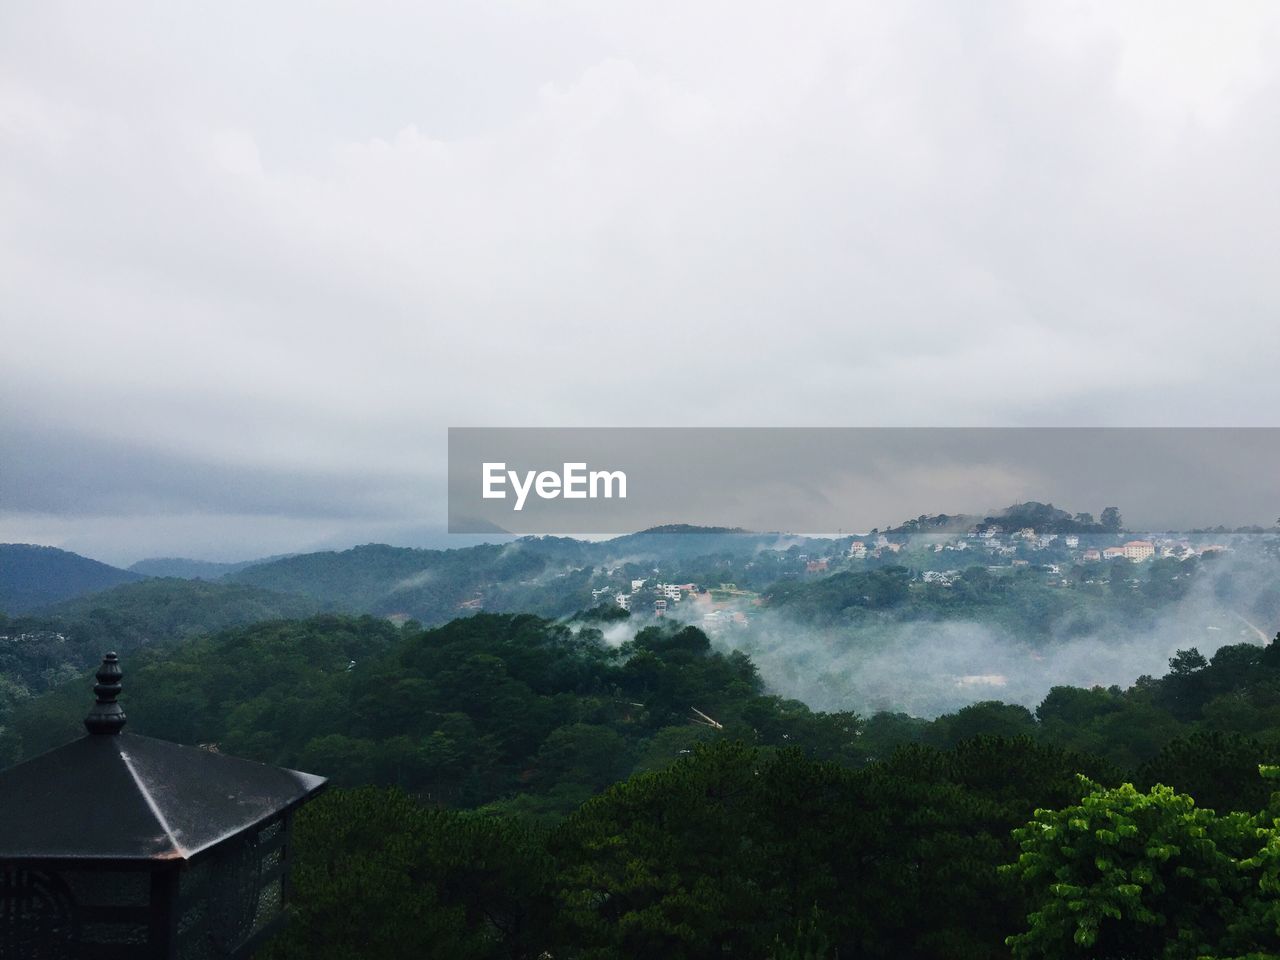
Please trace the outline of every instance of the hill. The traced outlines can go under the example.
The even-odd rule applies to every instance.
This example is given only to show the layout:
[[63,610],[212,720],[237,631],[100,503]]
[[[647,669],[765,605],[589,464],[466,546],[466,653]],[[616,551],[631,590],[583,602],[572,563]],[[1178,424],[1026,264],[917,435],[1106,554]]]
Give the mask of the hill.
[[25,544],[0,544],[0,611],[12,614],[21,614],[57,602],[122,584],[140,581],[143,575],[114,567],[58,548]]
[[886,534],[953,534],[998,527],[1008,530],[1032,528],[1040,533],[1073,534],[1094,534],[1115,533],[1120,531],[1120,513],[1113,507],[1108,507],[1102,514],[1103,520],[1098,521],[1089,513],[1071,513],[1048,503],[1026,501],[1011,505],[992,515],[983,517],[966,514],[949,515],[945,514],[922,515],[886,530]]
[[821,542],[829,547],[832,541],[706,528],[659,528],[595,543],[563,537],[527,537],[504,544],[485,544],[449,550],[414,549],[372,544],[344,550],[297,555],[251,566],[228,575],[225,580],[313,598],[327,610],[410,617],[432,626],[477,609],[493,612],[526,612],[555,618],[595,605],[592,588],[628,589],[632,579],[656,578],[715,583],[730,580],[760,586],[777,578],[775,566],[751,562],[764,552],[782,556]]
[[116,638],[142,643],[158,640],[173,640],[212,633],[261,621],[304,617],[317,612],[319,605],[310,598],[273,592],[249,585],[174,578],[154,578],[138,583],[126,584],[98,593],[83,596],[43,609],[39,615],[66,625],[69,630],[83,630],[92,625],[110,626]]
[[[707,637],[695,628],[648,627],[622,648],[608,644],[595,627],[574,628],[527,615],[481,615],[428,631],[375,618],[326,615],[304,620],[261,623],[176,647],[140,649],[126,660],[126,702],[131,730],[187,742],[216,743],[229,753],[331,775],[338,783],[391,782],[452,806],[473,806],[503,800],[528,814],[564,813],[595,792],[634,770],[663,765],[715,731],[696,717],[693,706],[716,718],[722,729],[763,744],[803,746],[826,758],[854,758],[853,730],[844,714],[813,714],[801,705],[765,695],[760,679],[746,656],[714,652]],[[14,709],[8,750],[36,753],[76,735],[89,688],[80,680]]]
[[[1169,915],[1197,924],[1205,902],[1215,905],[1200,943],[1231,936],[1212,956],[1273,956],[1274,900],[1253,875],[1278,841],[1270,785],[1258,771],[1280,759],[1274,694],[1280,679],[1280,643],[1228,645],[1209,658],[1181,649],[1162,678],[1144,677],[1128,689],[1056,687],[1035,710],[988,700],[930,722],[892,714],[817,713],[767,693],[749,657],[717,651],[703,632],[669,623],[641,630],[620,647],[605,642],[601,631],[524,616],[474,616],[431,631],[370,617],[325,616],[244,627],[174,648],[140,650],[125,662],[125,704],[132,730],[330,775],[335,788],[300,814],[295,841],[298,922],[263,955],[271,960],[326,960],[348,956],[509,958],[782,957],[1007,957],[1006,936],[1040,920],[1035,905],[1068,876],[1076,889],[1108,892],[1097,856],[1124,857],[1143,878],[1157,871]],[[75,737],[90,697],[87,674],[0,717],[0,764]],[[1060,849],[1063,865],[1031,887],[1002,881],[1002,864],[1019,863],[1028,843],[1068,844],[1080,835],[1091,844]],[[1157,956],[1149,945],[1139,952],[1054,951],[1052,957]],[[1206,897],[1189,879],[1203,875],[1231,896]],[[1061,828],[1011,832],[1033,817],[1063,824]],[[1121,815],[1133,841],[1118,844],[1108,829]],[[1163,860],[1173,839],[1196,858]],[[1164,933],[1130,923],[1158,947]]]
[[[499,612],[526,612],[554,618],[592,606],[591,589],[593,570],[618,551],[609,545],[555,537],[528,537],[502,545],[486,544],[450,550],[414,549],[371,544],[344,551],[304,554],[253,566],[228,576],[227,580],[279,592],[312,597],[327,610],[412,618],[433,626],[478,609]],[[625,550],[634,555],[642,552],[630,544]]]
[[278,595],[252,586],[173,579],[155,579],[121,585],[54,605],[37,613],[13,617],[0,614],[0,722],[16,701],[43,691],[94,665],[106,649],[127,653],[142,647],[175,645],[195,637],[259,622],[306,616],[316,611],[319,605],[307,598]]
[[127,570],[149,577],[167,577],[187,579],[214,580],[256,564],[280,558],[272,557],[263,559],[235,562],[221,562],[196,560],[185,558],[150,558],[139,561],[131,565]]

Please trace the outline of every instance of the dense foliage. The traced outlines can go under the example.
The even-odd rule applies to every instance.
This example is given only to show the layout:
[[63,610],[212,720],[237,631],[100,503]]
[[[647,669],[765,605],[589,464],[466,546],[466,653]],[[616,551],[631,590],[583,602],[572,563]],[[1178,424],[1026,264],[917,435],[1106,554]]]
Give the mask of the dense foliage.
[[697,960],[704,957],[766,958],[803,955],[805,945],[824,944],[822,957],[1007,957],[1002,939],[1023,917],[1023,900],[997,869],[1015,850],[1009,833],[1039,805],[1078,801],[1083,789],[1072,771],[1097,764],[1032,742],[987,739],[948,754],[919,747],[863,771],[807,759],[798,750],[762,751],[729,741],[704,746],[660,771],[638,775],[592,799],[551,832],[524,826],[514,819],[445,812],[415,804],[398,790],[339,792],[315,804],[300,820],[298,890],[302,916],[267,955],[275,960],[327,960],[360,954],[368,943],[379,958],[485,957]]
[[[714,652],[706,636],[694,628],[649,627],[621,648],[610,647],[594,625],[552,623],[529,615],[477,615],[428,632],[411,623],[400,629],[382,619],[331,616],[263,623],[173,648],[145,650],[130,659],[127,701],[131,730],[188,742],[213,743],[236,755],[325,773],[346,786],[370,782],[398,785],[434,802],[463,807],[498,801],[535,816],[567,812],[593,793],[636,770],[660,767],[708,736],[731,736],[769,747],[803,744],[817,756],[856,762],[856,718],[846,714],[813,714],[800,703],[769,697],[746,656]],[[36,753],[76,735],[85,689],[73,684],[14,711],[6,746],[11,757]]]
[[[509,811],[554,818],[629,773],[659,769],[706,739],[737,739],[753,747],[799,747],[813,757],[859,767],[908,743],[948,748],[977,736],[1029,737],[1073,752],[1101,757],[1143,786],[1165,781],[1219,805],[1243,803],[1256,810],[1266,798],[1253,773],[1258,763],[1280,761],[1280,646],[1224,646],[1211,659],[1183,650],[1163,678],[1144,678],[1128,690],[1055,687],[1035,710],[989,700],[929,721],[891,714],[814,713],[800,703],[768,695],[751,661],[743,654],[716,651],[701,630],[672,624],[642,628],[631,641],[612,647],[594,618],[557,623],[529,615],[481,614],[426,631],[412,621],[400,628],[380,618],[327,615],[299,621],[270,621],[169,647],[144,647],[127,660],[131,730],[188,742],[214,743],[234,754],[325,773],[342,785],[391,784],[456,808],[494,803]],[[76,735],[85,697],[84,680],[11,705],[0,747],[7,759],[30,755]]]
[[17,702],[57,686],[99,662],[103,652],[113,649],[123,654],[151,645],[173,645],[197,636],[271,619],[303,617],[315,611],[317,604],[304,598],[285,596],[242,585],[163,579],[129,583],[59,603],[36,614],[9,617],[0,612],[0,728]]
[[551,831],[512,820],[429,808],[394,790],[338,791],[315,804],[299,818],[298,922],[266,952],[269,960],[329,960],[359,954],[389,958],[562,958],[576,960],[739,958],[1052,958],[1064,960],[1274,958],[1280,946],[1280,808],[1220,815],[1169,788],[1102,787],[1071,771],[1099,767],[1096,761],[1022,739],[980,738],[947,752],[915,747],[860,771],[807,759],[798,751],[764,752],[726,741],[702,747],[661,771],[636,776],[596,796]]

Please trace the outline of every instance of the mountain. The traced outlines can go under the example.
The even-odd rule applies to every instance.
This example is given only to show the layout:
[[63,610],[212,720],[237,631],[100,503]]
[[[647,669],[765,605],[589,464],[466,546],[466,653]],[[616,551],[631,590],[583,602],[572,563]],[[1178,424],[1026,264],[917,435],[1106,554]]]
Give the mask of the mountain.
[[144,579],[141,574],[124,570],[58,548],[25,544],[0,544],[0,610],[12,614],[20,614],[57,602],[126,583],[136,582]]
[[239,571],[256,564],[284,558],[283,555],[260,559],[236,562],[224,562],[204,561],[185,558],[150,558],[139,561],[131,565],[127,570],[149,577],[163,577],[211,581]]
[[407,617],[435,625],[474,610],[533,613],[548,617],[563,616],[595,605],[592,588],[624,589],[636,578],[685,576],[685,581],[714,582],[744,579],[743,564],[761,552],[818,542],[776,534],[750,534],[721,528],[660,528],[596,543],[563,537],[527,537],[504,544],[486,544],[450,550],[426,550],[370,544],[343,551],[306,554],[258,564],[228,575],[224,581],[247,584],[276,592],[311,597],[327,610]]
[[[596,567],[618,567],[619,586],[633,577],[649,577],[659,565],[666,573],[702,557],[750,557],[761,550],[810,542],[802,539],[724,529],[680,526],[653,529],[598,543],[562,537],[527,537],[502,544],[489,543],[444,550],[395,547],[382,544],[228,564],[162,557],[141,561],[126,571],[53,548],[18,545],[0,546],[0,611],[21,615],[88,594],[151,577],[250,587],[308,602],[306,609],[292,607],[278,615],[296,616],[323,610],[408,616],[429,623],[441,623],[474,608],[528,612],[557,617],[593,605],[591,576]],[[81,617],[91,609],[158,602],[161,594],[174,594],[176,586],[170,585],[109,598],[95,598],[91,604],[59,611],[59,617]],[[185,621],[217,628],[222,620],[208,617],[205,611]],[[221,605],[227,596],[210,592],[199,599],[201,604]],[[189,595],[174,603],[195,602]]]
[[343,551],[306,554],[252,566],[228,576],[225,581],[311,598],[328,610],[406,616],[430,623],[447,622],[472,599],[482,595],[487,609],[515,609],[555,616],[587,606],[591,597],[581,568],[590,565],[590,545],[573,540],[532,538],[503,545],[488,544],[453,550],[425,550],[370,544]]

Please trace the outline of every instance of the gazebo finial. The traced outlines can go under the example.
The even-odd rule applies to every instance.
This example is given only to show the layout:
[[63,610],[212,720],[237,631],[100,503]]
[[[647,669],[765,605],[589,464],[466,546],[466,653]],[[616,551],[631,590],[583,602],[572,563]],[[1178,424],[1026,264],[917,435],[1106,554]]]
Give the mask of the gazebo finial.
[[111,735],[120,733],[126,722],[126,715],[116,700],[122,689],[121,679],[123,675],[117,654],[111,651],[104,656],[102,664],[96,674],[97,682],[94,687],[96,698],[95,706],[83,722],[90,734]]

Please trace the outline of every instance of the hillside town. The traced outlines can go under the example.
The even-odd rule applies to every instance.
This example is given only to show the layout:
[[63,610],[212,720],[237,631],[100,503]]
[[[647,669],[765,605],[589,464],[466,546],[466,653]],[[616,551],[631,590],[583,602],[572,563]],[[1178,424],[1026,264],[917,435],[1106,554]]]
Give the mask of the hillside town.
[[[1109,577],[1113,561],[1142,564],[1158,560],[1182,561],[1229,553],[1232,545],[1199,536],[1124,532],[1090,534],[1043,532],[1031,526],[1005,527],[997,523],[987,523],[954,535],[893,531],[857,537],[808,540],[809,552],[779,551],[775,561],[779,581],[822,577],[843,571],[893,565],[909,568],[912,581],[939,588],[949,588],[968,568],[981,567],[994,575],[1028,574],[1042,576],[1047,585],[1067,587]],[[705,584],[668,582],[657,577],[631,579],[629,587],[606,585],[593,588],[590,595],[596,604],[612,602],[627,612],[664,617],[679,612],[680,617],[714,631],[750,623],[750,609],[764,604],[761,592],[740,588],[734,583]],[[601,570],[605,579],[615,579],[617,570]],[[745,565],[748,569],[764,562],[760,558]]]

